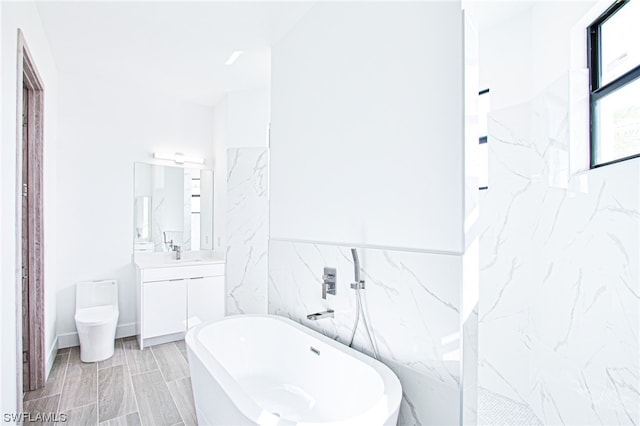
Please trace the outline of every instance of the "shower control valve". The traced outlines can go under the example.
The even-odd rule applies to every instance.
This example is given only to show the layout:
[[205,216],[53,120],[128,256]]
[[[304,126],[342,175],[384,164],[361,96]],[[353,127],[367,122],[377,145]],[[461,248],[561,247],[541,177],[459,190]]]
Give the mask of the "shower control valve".
[[322,278],[323,279],[322,286],[322,298],[326,299],[327,294],[336,295],[337,288],[336,269],[334,268],[325,267],[324,272]]

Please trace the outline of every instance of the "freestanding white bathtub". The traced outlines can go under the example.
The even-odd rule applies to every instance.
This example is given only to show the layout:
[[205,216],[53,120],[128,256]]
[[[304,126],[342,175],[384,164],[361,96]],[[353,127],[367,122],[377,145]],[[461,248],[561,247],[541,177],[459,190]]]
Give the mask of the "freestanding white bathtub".
[[402,392],[399,380],[387,366],[373,359],[286,318],[268,315],[236,315],[214,322],[201,324],[191,329],[185,337],[188,353],[193,391],[199,425],[345,425],[396,425]]

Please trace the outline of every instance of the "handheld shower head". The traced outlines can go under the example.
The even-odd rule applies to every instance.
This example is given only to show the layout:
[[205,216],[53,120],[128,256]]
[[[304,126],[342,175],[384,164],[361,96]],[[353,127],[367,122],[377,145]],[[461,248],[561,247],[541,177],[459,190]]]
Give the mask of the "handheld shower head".
[[356,248],[351,248],[351,251],[354,262],[355,283],[359,283],[360,281],[360,264],[358,255],[357,250]]

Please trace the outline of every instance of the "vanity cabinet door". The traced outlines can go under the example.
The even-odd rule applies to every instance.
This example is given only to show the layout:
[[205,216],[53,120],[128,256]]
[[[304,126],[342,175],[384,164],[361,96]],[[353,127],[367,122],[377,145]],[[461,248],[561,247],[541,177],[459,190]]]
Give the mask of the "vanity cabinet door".
[[143,283],[143,328],[142,333],[144,338],[166,335],[186,331],[186,311],[187,299],[186,301],[187,280],[172,280],[168,281],[149,282]]
[[224,276],[216,276],[212,277],[190,278],[188,285],[188,302],[187,306],[188,324],[189,328],[206,321],[222,319],[225,314],[225,301]]

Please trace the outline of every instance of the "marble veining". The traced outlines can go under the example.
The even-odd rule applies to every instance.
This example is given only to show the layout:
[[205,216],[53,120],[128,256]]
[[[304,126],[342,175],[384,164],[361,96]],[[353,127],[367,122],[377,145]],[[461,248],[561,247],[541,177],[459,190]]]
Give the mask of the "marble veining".
[[479,419],[491,418],[486,410],[495,409],[495,404],[525,407],[545,424],[640,424],[640,351],[638,337],[640,330],[640,161],[632,160],[573,176],[569,175],[568,75],[564,75],[528,102],[491,112],[489,126],[490,189],[481,195],[480,277],[479,344],[479,385],[492,396],[490,406],[480,403]]
[[[361,276],[366,282],[363,301],[368,312],[374,340],[382,359],[399,377],[404,392],[398,424],[458,424],[460,415],[461,359],[461,280],[462,256],[456,256],[375,249],[360,249]],[[268,313],[285,316],[341,342],[348,343],[354,322],[356,306],[355,292],[349,287],[354,278],[352,258],[348,247],[270,240],[269,245]],[[324,266],[337,268],[337,295],[321,299],[321,285]],[[367,354],[372,354],[372,349],[361,321],[355,336],[354,347]],[[305,315],[329,309],[336,311],[334,319],[314,321],[307,320]]]
[[227,188],[228,207],[227,214],[227,272],[226,279],[227,299],[226,304],[227,314],[267,313],[267,267],[268,229],[268,166],[268,148],[239,148],[227,150],[228,159]]

